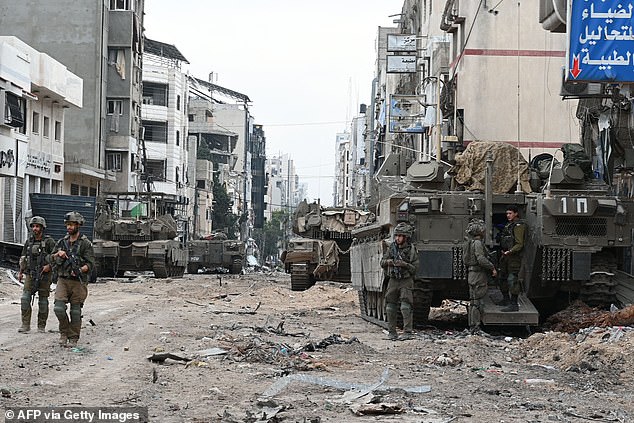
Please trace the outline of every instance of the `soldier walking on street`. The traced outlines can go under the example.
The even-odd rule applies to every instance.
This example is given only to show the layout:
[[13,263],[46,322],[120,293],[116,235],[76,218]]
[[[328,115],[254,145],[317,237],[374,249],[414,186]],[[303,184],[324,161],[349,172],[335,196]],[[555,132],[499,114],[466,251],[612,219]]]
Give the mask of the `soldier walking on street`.
[[[95,258],[92,243],[85,235],[80,235],[80,228],[84,223],[84,217],[79,212],[70,212],[65,215],[64,223],[67,229],[67,235],[58,241],[51,256],[51,262],[57,266],[59,276],[55,294],[54,311],[59,321],[60,345],[72,347],[76,346],[80,336],[82,307],[88,294],[88,285],[89,272],[95,267]],[[66,303],[70,303],[70,320],[66,310]]]
[[483,300],[488,291],[488,274],[491,273],[493,277],[497,277],[497,272],[493,264],[488,257],[488,252],[483,240],[485,232],[485,223],[480,219],[474,219],[469,224],[466,231],[467,237],[464,246],[465,263],[468,267],[468,274],[469,296],[470,300],[468,316],[468,321],[471,332],[476,333],[480,331]]
[[18,331],[24,333],[29,333],[32,313],[32,303],[37,292],[38,298],[38,315],[37,320],[38,332],[44,333],[48,315],[49,305],[48,298],[50,294],[50,287],[52,280],[51,266],[47,260],[49,255],[55,247],[55,242],[52,237],[44,234],[46,227],[46,222],[44,218],[39,216],[35,216],[30,219],[29,225],[32,232],[24,246],[20,257],[18,278],[21,282],[24,276],[23,292],[21,298],[21,312],[22,324]]
[[506,211],[507,223],[501,235],[500,243],[502,250],[502,255],[500,259],[500,271],[503,275],[500,279],[500,289],[503,295],[503,302],[499,305],[508,305],[500,311],[505,312],[514,312],[519,310],[518,297],[521,291],[520,271],[524,247],[526,228],[526,224],[520,219],[518,207],[514,205],[508,205]]
[[[415,248],[411,243],[412,229],[407,223],[399,223],[394,230],[394,241],[384,254],[381,260],[381,267],[385,269],[389,279],[385,297],[389,336],[390,340],[405,339],[410,339],[413,332],[413,293],[414,279],[418,266],[418,256]],[[404,335],[399,339],[396,331],[399,301],[403,320]]]

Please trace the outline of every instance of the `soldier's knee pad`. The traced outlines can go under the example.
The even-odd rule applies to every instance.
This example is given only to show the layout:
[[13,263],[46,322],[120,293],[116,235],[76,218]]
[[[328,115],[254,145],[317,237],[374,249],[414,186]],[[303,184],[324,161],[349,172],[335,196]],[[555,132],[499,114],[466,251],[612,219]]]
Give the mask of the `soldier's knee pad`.
[[70,307],[70,313],[71,321],[72,321],[76,322],[81,320],[81,304],[71,304]]
[[386,312],[396,312],[398,308],[396,303],[387,303],[386,306]]
[[48,297],[39,297],[38,300],[38,306],[40,310],[47,309],[49,305]]
[[56,300],[55,302],[54,300],[54,311],[55,315],[59,317],[62,316],[66,316],[66,304],[65,302],[60,300]]
[[30,303],[31,297],[29,293],[23,293],[21,297],[21,308],[24,310],[26,310],[30,308]]
[[406,302],[401,302],[400,308],[402,313],[408,313],[412,311],[412,308],[410,304]]

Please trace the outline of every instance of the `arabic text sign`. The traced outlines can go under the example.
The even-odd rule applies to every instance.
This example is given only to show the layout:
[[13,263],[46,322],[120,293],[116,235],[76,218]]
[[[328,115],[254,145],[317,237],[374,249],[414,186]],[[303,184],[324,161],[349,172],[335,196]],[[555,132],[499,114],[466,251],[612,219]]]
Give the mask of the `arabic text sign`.
[[387,73],[416,73],[416,62],[417,58],[413,55],[392,55],[387,57]]
[[387,34],[387,52],[398,52],[402,51],[409,52],[416,52],[416,36],[412,34]]
[[633,17],[634,1],[612,0],[572,0],[572,5],[568,9],[568,27],[569,47],[566,74],[568,80],[589,81],[634,82],[634,21]]

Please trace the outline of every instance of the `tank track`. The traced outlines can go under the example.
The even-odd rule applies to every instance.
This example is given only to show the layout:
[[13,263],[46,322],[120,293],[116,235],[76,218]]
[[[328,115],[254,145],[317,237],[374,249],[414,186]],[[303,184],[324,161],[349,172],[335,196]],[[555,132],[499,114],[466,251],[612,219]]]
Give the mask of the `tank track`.
[[177,266],[169,264],[164,261],[155,260],[153,263],[153,271],[156,278],[160,278],[177,277],[175,278],[183,277],[185,269],[185,266]]
[[606,306],[617,303],[616,291],[616,287],[618,283],[614,276],[617,269],[615,258],[610,254],[600,253],[592,256],[592,271],[590,281],[583,281],[580,290],[580,299],[590,306]]

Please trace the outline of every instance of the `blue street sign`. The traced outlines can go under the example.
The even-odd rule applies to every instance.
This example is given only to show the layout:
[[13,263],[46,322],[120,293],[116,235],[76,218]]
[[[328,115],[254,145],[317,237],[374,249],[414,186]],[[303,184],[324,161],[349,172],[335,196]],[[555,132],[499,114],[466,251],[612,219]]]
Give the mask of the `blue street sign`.
[[567,54],[566,79],[579,81],[616,82],[634,82],[634,18],[634,6],[632,1],[614,0],[570,0],[571,4],[568,10],[567,22],[569,45]]

